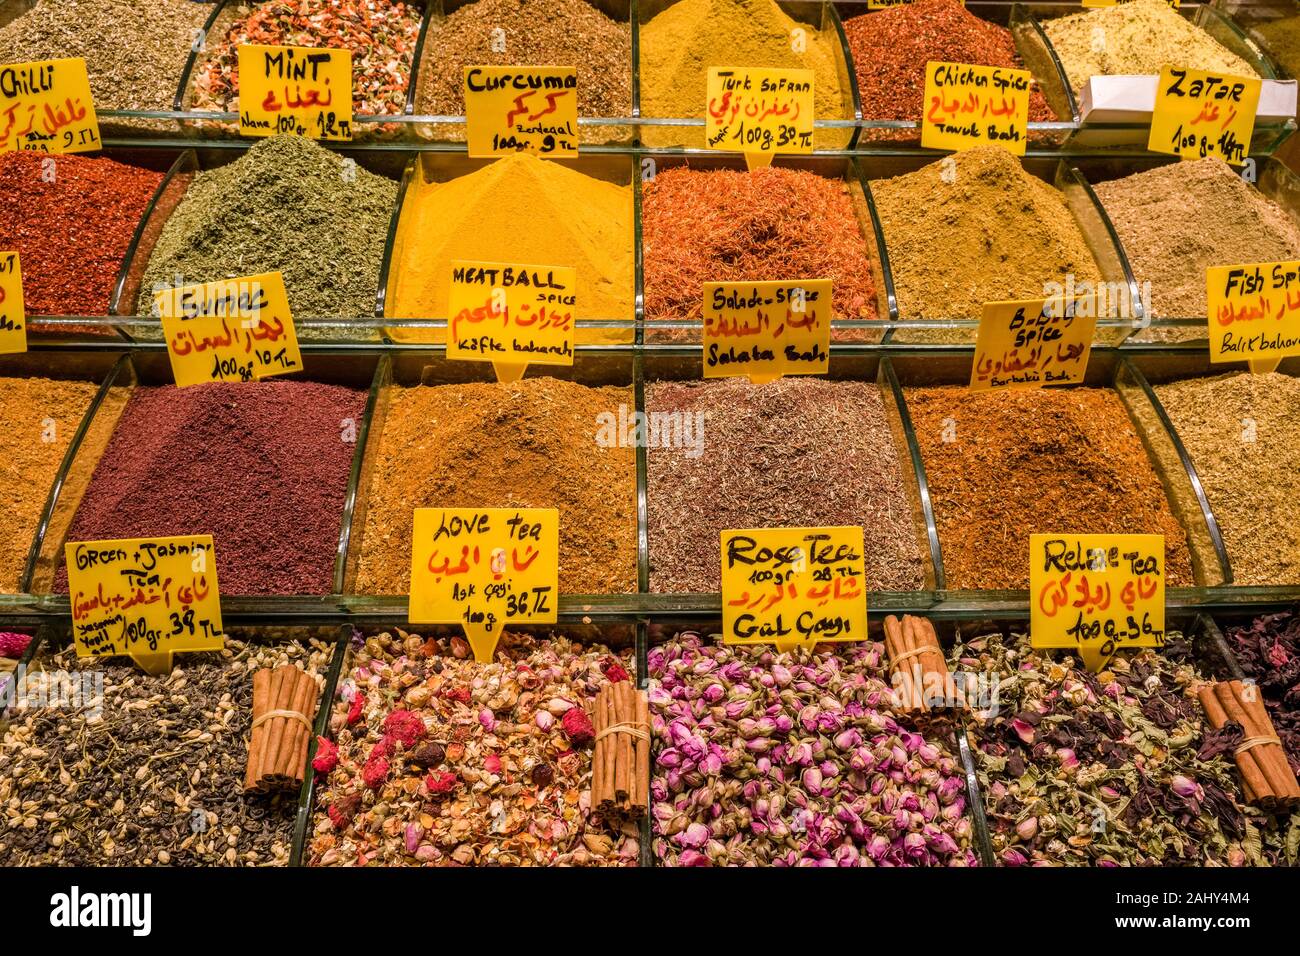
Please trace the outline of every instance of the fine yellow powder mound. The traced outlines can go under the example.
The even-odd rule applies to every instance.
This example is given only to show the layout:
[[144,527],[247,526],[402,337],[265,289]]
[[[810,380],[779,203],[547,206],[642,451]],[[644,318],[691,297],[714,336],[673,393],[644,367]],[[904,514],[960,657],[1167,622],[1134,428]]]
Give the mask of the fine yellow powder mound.
[[[709,67],[726,66],[811,69],[814,73],[815,114],[818,119],[852,119],[851,99],[840,83],[839,52],[812,24],[802,23],[786,15],[773,0],[681,0],[646,23],[640,30],[641,112],[646,117],[685,118],[704,116]],[[704,146],[704,133],[702,127],[665,128],[644,127],[642,136],[648,146]],[[848,130],[819,130],[814,137],[817,148],[847,147]]]
[[[634,294],[633,205],[632,188],[594,178],[561,164],[525,153],[499,159],[473,173],[445,182],[429,182],[419,173],[407,192],[399,227],[395,299],[386,314],[400,318],[448,318],[451,262],[458,259],[573,267],[577,272],[577,314],[579,319],[632,319]],[[389,332],[399,341],[429,341],[429,331],[394,329]]]
[[1129,3],[1074,14],[1045,22],[1044,28],[1059,57],[1077,95],[1094,75],[1158,75],[1166,65],[1251,77],[1258,75],[1248,63],[1170,7],[1165,0],[1134,0]]

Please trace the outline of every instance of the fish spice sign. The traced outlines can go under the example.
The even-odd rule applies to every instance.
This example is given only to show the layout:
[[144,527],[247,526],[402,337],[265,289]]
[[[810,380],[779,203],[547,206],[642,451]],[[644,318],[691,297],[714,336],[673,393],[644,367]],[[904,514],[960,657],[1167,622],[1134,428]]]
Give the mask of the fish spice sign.
[[1212,362],[1248,361],[1253,372],[1265,372],[1274,370],[1283,358],[1300,354],[1300,261],[1211,266],[1207,271],[1207,291],[1210,356]]

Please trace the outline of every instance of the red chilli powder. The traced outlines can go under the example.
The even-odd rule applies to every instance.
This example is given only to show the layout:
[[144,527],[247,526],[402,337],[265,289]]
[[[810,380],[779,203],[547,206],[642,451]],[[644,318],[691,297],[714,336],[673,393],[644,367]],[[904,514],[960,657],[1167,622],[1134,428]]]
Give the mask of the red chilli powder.
[[[349,387],[309,382],[217,383],[185,387],[136,387],[72,522],[67,539],[76,541],[208,533],[214,536],[220,591],[229,595],[330,594],[342,514],[366,393]],[[55,590],[67,591],[67,568],[60,566]]]
[[[923,112],[926,64],[931,61],[951,62],[1007,68],[1025,68],[1019,57],[1010,31],[970,13],[959,0],[920,0],[916,2],[846,19],[844,29],[853,57],[865,119],[920,120]],[[1056,116],[1037,87],[1030,93],[1029,116],[1030,122],[1055,122]]]
[[34,153],[14,152],[0,155],[0,250],[18,250],[23,274],[25,307],[28,314],[102,316],[108,313],[111,295],[128,246],[140,221],[164,174],[98,157],[38,155]]

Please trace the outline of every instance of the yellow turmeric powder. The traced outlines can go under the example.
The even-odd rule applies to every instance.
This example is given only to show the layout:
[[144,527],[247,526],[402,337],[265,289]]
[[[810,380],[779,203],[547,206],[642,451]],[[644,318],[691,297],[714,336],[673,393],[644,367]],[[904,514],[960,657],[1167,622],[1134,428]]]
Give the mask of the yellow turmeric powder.
[[[815,116],[819,119],[853,119],[853,107],[847,85],[840,81],[846,74],[842,49],[834,32],[824,35],[815,27],[789,17],[774,0],[680,0],[645,24],[640,31],[641,111],[645,117],[691,118],[704,116],[709,67],[720,66],[813,69],[814,75]],[[705,138],[703,127],[646,127],[642,127],[642,139],[648,146],[703,146]],[[813,138],[816,148],[844,148],[849,144],[849,129],[819,129]]]
[[[593,177],[559,163],[522,153],[497,160],[469,174],[443,182],[430,181],[422,164],[405,195],[394,256],[395,286],[386,314],[394,318],[448,318],[452,260],[506,261],[576,268],[578,319],[630,320],[634,318],[633,189]],[[393,339],[410,342],[445,341],[443,331],[391,328]]]

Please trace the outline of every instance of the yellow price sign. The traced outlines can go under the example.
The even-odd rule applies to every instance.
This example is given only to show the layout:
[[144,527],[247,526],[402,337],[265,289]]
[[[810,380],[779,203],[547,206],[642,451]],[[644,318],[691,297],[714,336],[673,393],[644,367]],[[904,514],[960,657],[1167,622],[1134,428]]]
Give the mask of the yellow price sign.
[[724,644],[775,644],[781,652],[825,642],[852,642],[866,639],[867,611],[863,528],[857,527],[784,528],[721,531],[721,586]]
[[924,148],[959,151],[986,145],[999,146],[1018,156],[1025,155],[1028,139],[1028,113],[1032,74],[1026,70],[932,61],[927,63],[921,143]]
[[1008,388],[1034,388],[1052,385],[1078,384],[1084,381],[1096,324],[1092,298],[1069,300],[1056,297],[1036,300],[990,302],[983,305],[969,388],[974,391]]
[[1149,150],[1178,156],[1185,159],[1199,159],[1215,155],[1231,164],[1244,165],[1251,142],[1262,86],[1262,80],[1165,66],[1160,73],[1148,144]]
[[1210,361],[1217,362],[1248,361],[1251,372],[1260,373],[1274,371],[1284,357],[1300,355],[1300,261],[1211,266],[1207,271],[1207,288]]
[[249,381],[303,370],[303,363],[281,273],[276,272],[164,290],[155,296],[176,384],[181,387],[215,381]]
[[420,624],[461,624],[479,662],[490,663],[503,628],[511,624],[556,623],[558,603],[558,513],[557,509],[511,508],[485,509],[461,508],[423,508],[414,510],[409,621]]
[[26,321],[23,293],[21,267],[19,253],[15,251],[0,252],[0,355],[27,352]]
[[464,72],[468,156],[487,159],[527,151],[547,158],[572,158],[578,156],[578,92],[576,67],[568,66],[469,66]]
[[0,66],[0,152],[33,151],[57,154],[99,150],[102,144],[85,62],[81,57],[14,64]]
[[302,136],[325,141],[350,141],[352,137],[353,113],[353,81],[351,52],[345,49],[255,45],[238,46],[239,92],[239,131],[241,136],[264,137],[282,134]]
[[747,376],[755,383],[767,382],[788,374],[824,374],[829,368],[830,325],[832,316],[832,279],[703,283],[704,378]]
[[211,535],[70,542],[65,544],[73,635],[78,657],[129,656],[148,673],[166,673],[171,670],[173,653],[220,650],[224,643],[215,554]]
[[575,268],[504,263],[453,260],[450,293],[450,311],[447,359],[492,362],[499,381],[518,381],[530,363],[549,365],[573,365],[574,357],[577,276]]
[[1135,534],[1033,534],[1030,539],[1031,645],[1037,648],[1067,648],[1077,651],[1090,670],[1097,671],[1122,647],[1160,647],[1165,643],[1165,543],[1163,535]]
[[709,67],[706,94],[706,144],[709,149],[743,152],[749,168],[769,165],[777,153],[812,153],[815,117],[813,70],[746,67]]

